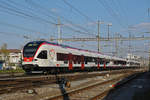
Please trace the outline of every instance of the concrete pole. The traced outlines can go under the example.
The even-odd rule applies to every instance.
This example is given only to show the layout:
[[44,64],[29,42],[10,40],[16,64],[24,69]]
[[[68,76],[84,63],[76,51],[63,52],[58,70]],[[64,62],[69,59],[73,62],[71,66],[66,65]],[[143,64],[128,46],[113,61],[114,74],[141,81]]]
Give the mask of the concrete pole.
[[98,19],[98,37],[97,35],[98,41],[98,52],[100,52],[100,21]]
[[149,63],[148,68],[149,66],[149,72],[150,70],[150,49],[149,52]]
[[109,29],[111,25],[112,27],[112,24],[108,24],[107,27],[108,25],[108,41],[109,39],[110,35],[109,37],[110,32]]
[[60,21],[60,18],[58,16],[58,24],[56,24],[58,29],[58,44],[61,44],[62,43],[62,39],[61,41],[62,38],[61,27],[61,25],[62,25]]

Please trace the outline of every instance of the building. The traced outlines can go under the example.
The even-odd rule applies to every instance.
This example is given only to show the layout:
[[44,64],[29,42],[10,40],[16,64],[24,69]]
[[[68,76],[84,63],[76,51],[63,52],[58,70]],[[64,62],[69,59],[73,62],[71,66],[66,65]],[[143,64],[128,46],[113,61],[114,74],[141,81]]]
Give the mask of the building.
[[3,61],[3,69],[11,68],[16,69],[16,66],[20,63],[21,59],[21,50],[17,49],[9,49],[5,50],[6,51],[2,50],[4,51],[0,50],[0,60]]
[[132,60],[139,61],[141,64],[141,66],[145,67],[149,66],[149,59],[148,58],[144,58],[136,55],[131,54],[127,54],[127,59]]
[[1,59],[0,61],[0,70],[2,70],[3,64],[4,63]]
[[135,55],[131,54],[127,54],[127,59],[134,60],[138,60],[142,57]]

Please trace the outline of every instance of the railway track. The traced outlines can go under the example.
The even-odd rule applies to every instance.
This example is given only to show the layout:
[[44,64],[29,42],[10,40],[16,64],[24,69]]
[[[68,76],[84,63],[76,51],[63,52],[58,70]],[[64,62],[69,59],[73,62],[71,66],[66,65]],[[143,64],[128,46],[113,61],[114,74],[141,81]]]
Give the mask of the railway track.
[[107,89],[93,97],[88,100],[97,100],[102,98],[107,95],[110,91],[111,90],[113,90],[124,85],[125,84],[134,79],[144,73],[142,71],[141,73],[137,73],[131,76],[130,76],[123,80],[112,85],[112,87],[111,87],[108,89]]
[[[108,94],[110,90],[114,88],[113,86],[114,84],[118,84],[117,82],[126,77],[133,74],[129,73],[126,73],[128,74],[123,74],[119,76],[109,80],[101,82],[98,82],[88,85],[75,89],[73,89],[69,91],[63,92],[63,93],[59,95],[55,95],[48,98],[42,100],[97,100],[103,97]],[[123,82],[122,81],[122,85],[123,83],[128,81],[132,79],[138,75],[136,74],[134,75],[130,78]]]
[[47,85],[55,83],[57,83],[58,79],[61,79],[63,77],[67,78],[70,81],[74,81],[81,80],[86,78],[90,78],[98,76],[103,76],[108,75],[106,74],[113,75],[123,73],[133,73],[133,72],[135,73],[136,71],[127,70],[123,70],[121,71],[116,71],[108,72],[110,71],[103,73],[93,73],[85,74],[87,73],[81,74],[73,74],[65,75],[51,76],[47,75],[49,76],[35,77],[36,76],[32,77],[16,78],[8,79],[4,80],[0,80],[0,94],[10,93],[15,92],[19,90],[34,88],[39,87],[43,85]]
[[[39,74],[33,75],[35,74],[31,75],[27,75],[25,74],[17,75],[13,74],[12,76],[11,74],[9,75],[10,74],[6,75],[1,74],[3,75],[0,74],[0,81],[4,81],[15,80],[22,80],[23,79],[27,80],[30,79],[28,80],[33,79],[38,79],[42,78],[40,79],[45,78],[52,78],[56,76],[54,75],[45,75]],[[65,76],[63,77],[67,76],[65,77],[70,76],[73,75],[71,76],[78,75],[92,74],[91,73],[93,74],[94,73],[98,74],[96,73],[104,75],[102,74],[113,73],[123,72],[132,71],[132,69],[121,69],[119,70],[107,70],[105,71],[103,70],[99,72],[100,71],[94,72],[83,72],[79,73],[81,72],[75,73],[73,73],[69,74],[71,73],[65,74],[58,74],[58,76]],[[135,68],[134,71],[136,71]],[[138,69],[137,71],[139,71]]]

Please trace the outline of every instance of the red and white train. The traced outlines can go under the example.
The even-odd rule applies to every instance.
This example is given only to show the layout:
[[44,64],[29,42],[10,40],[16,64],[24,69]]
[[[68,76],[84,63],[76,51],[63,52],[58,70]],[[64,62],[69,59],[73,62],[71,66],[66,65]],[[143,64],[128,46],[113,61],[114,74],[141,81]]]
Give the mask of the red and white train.
[[87,50],[79,49],[64,45],[50,42],[44,41],[34,41],[26,44],[23,49],[23,60],[22,65],[23,69],[27,72],[37,71],[41,71],[45,73],[68,72],[66,71],[91,71],[109,69],[114,69],[127,68],[131,68],[140,67],[140,62],[116,57],[109,56],[102,54],[98,52],[89,51]]

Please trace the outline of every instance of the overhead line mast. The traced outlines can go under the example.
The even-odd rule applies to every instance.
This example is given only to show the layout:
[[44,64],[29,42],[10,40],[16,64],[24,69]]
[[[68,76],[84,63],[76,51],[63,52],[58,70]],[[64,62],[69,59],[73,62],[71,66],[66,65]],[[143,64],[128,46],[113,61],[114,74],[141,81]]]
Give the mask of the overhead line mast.
[[104,23],[103,22],[99,20],[97,22],[97,29],[98,27],[97,33],[97,37],[98,47],[97,45],[98,49],[98,53],[99,52],[101,51],[100,44],[100,40],[101,42],[100,37],[100,25]]
[[148,8],[148,18],[150,13],[150,8]]
[[[76,42],[83,41],[98,41],[98,38],[63,38],[60,40],[65,41],[67,42],[68,41]],[[129,37],[131,38],[127,37],[121,37],[117,38],[119,42],[120,41],[124,41],[135,40],[135,41],[142,40],[150,40],[150,37],[146,37],[140,36],[142,37]],[[112,41],[116,40],[116,37],[112,38],[113,37],[109,38],[109,40],[108,40],[108,36],[107,38],[101,37],[100,37],[99,41],[108,41]],[[51,39],[51,41],[54,41],[59,39]]]
[[148,22],[150,19],[150,8],[148,8]]
[[98,37],[97,41],[98,39],[98,52],[100,52],[100,21],[98,19],[98,34],[97,39]]
[[55,25],[58,27],[58,43],[61,44],[62,42],[62,38],[61,25],[62,25],[64,24],[61,24],[60,19],[58,16],[58,24]]

